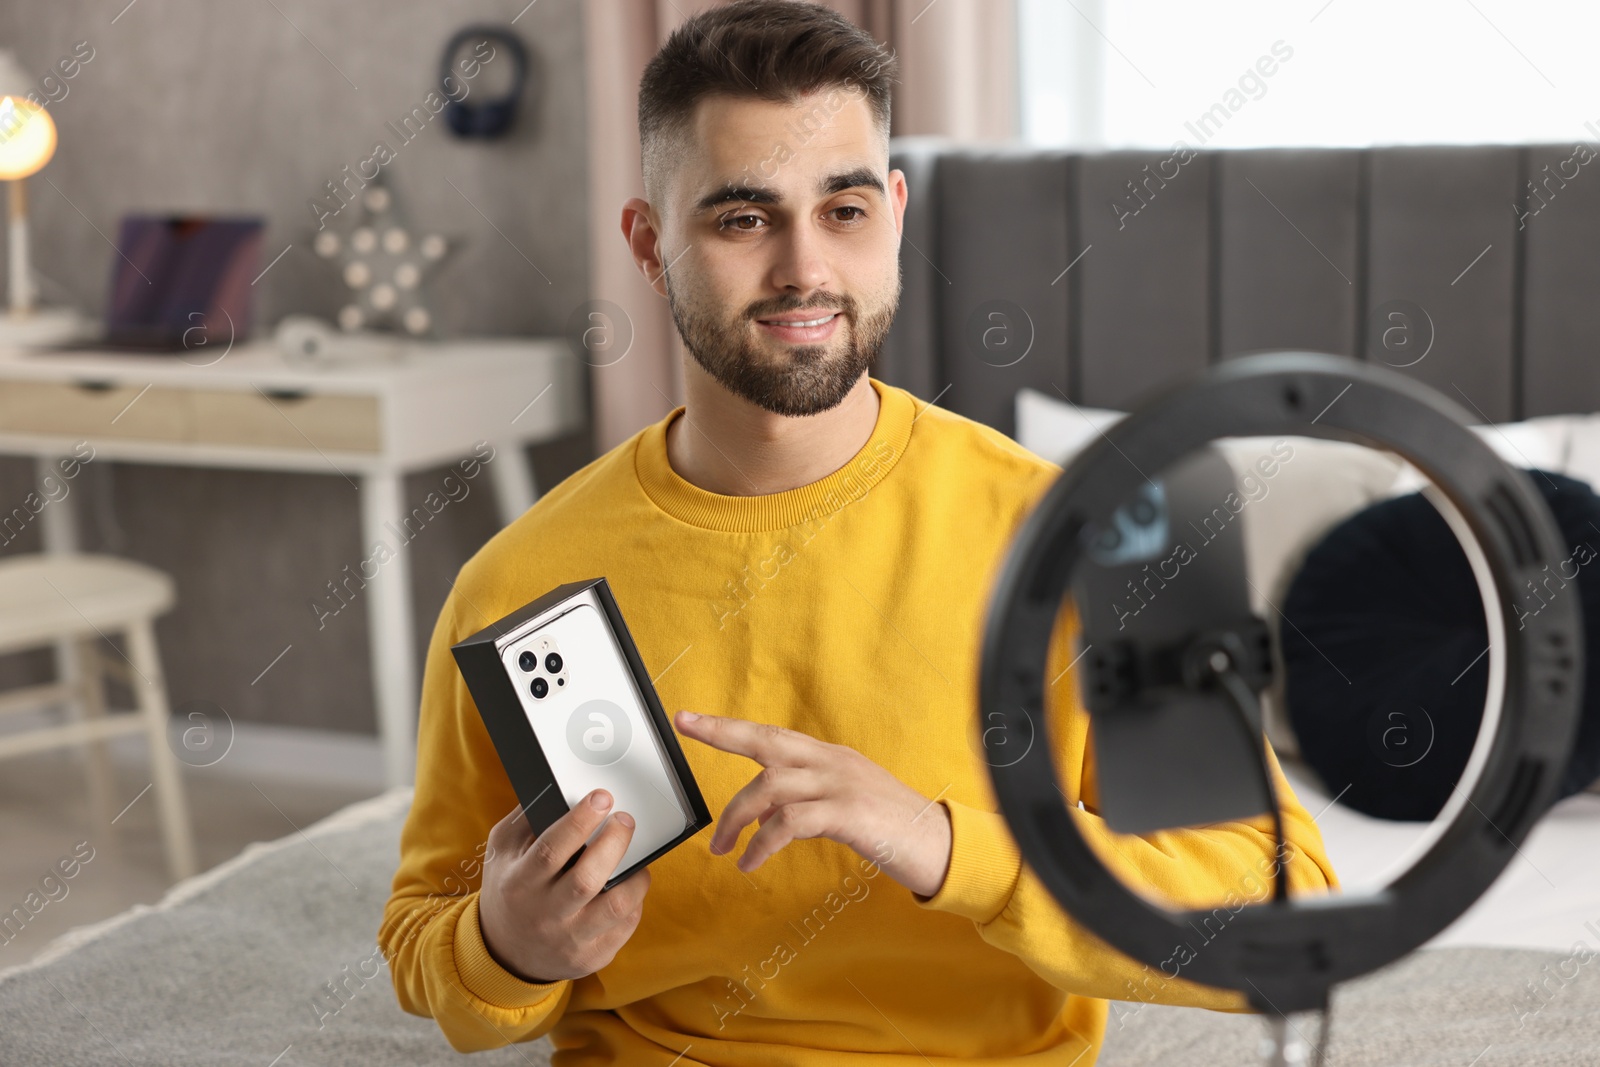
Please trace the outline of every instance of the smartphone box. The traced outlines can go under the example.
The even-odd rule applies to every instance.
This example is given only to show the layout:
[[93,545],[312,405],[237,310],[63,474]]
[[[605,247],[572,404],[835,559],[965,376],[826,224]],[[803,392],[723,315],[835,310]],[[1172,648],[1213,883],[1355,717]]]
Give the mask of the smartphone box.
[[[628,811],[636,820],[634,840],[604,887],[605,891],[709,825],[712,818],[605,577],[564,584],[452,646],[455,659],[532,829],[539,835],[595,787],[604,786],[617,798],[611,812]],[[592,741],[614,742],[618,730],[627,731],[620,757]]]

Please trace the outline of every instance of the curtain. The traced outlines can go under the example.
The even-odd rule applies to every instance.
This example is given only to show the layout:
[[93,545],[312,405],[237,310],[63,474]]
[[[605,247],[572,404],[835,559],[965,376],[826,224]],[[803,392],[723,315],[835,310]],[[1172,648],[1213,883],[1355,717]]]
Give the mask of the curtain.
[[[636,115],[638,81],[645,65],[673,29],[694,14],[722,0],[585,0],[590,234],[590,297],[586,321],[608,333],[606,355],[590,357],[591,413],[596,451],[604,453],[682,402],[681,347],[665,299],[655,293],[633,263],[621,231],[621,207],[626,198],[643,195]],[[900,60],[900,80],[894,88],[892,136],[937,135],[965,141],[1005,141],[1017,136],[1019,116],[1015,0],[824,0],[827,4],[891,46]]]

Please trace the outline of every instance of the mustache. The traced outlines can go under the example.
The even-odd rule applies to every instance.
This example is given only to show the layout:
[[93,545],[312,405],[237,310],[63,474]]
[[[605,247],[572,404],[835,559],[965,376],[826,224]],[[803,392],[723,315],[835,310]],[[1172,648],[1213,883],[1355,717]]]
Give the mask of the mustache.
[[803,302],[797,297],[780,298],[756,303],[747,308],[746,317],[752,319],[766,317],[787,312],[821,310],[838,311],[853,317],[857,306],[853,298],[840,294],[819,294],[810,302]]

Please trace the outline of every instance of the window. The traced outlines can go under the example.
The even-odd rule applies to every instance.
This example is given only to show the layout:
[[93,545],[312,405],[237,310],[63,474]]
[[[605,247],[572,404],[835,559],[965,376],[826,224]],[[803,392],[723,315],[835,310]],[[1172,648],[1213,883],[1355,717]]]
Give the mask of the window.
[[1600,3],[1559,0],[1536,5],[1509,0],[1283,0],[1019,0],[1022,136],[1035,145],[1086,148],[1168,148],[1181,139],[1191,147],[1334,146],[1416,143],[1553,143],[1600,140],[1600,65],[1593,61],[1592,42],[1600,38]]

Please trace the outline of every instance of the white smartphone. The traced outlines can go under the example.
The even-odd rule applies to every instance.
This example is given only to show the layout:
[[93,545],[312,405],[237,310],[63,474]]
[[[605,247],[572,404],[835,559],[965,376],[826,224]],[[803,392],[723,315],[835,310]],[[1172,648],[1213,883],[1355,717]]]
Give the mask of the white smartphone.
[[[524,711],[569,809],[598,787],[610,792],[615,800],[606,822],[618,812],[629,812],[636,824],[629,845],[608,879],[679,837],[693,819],[693,809],[682,793],[635,682],[603,616],[593,604],[580,602],[504,646],[501,655],[507,675],[513,679]],[[604,821],[585,843],[585,848],[605,827]]]

